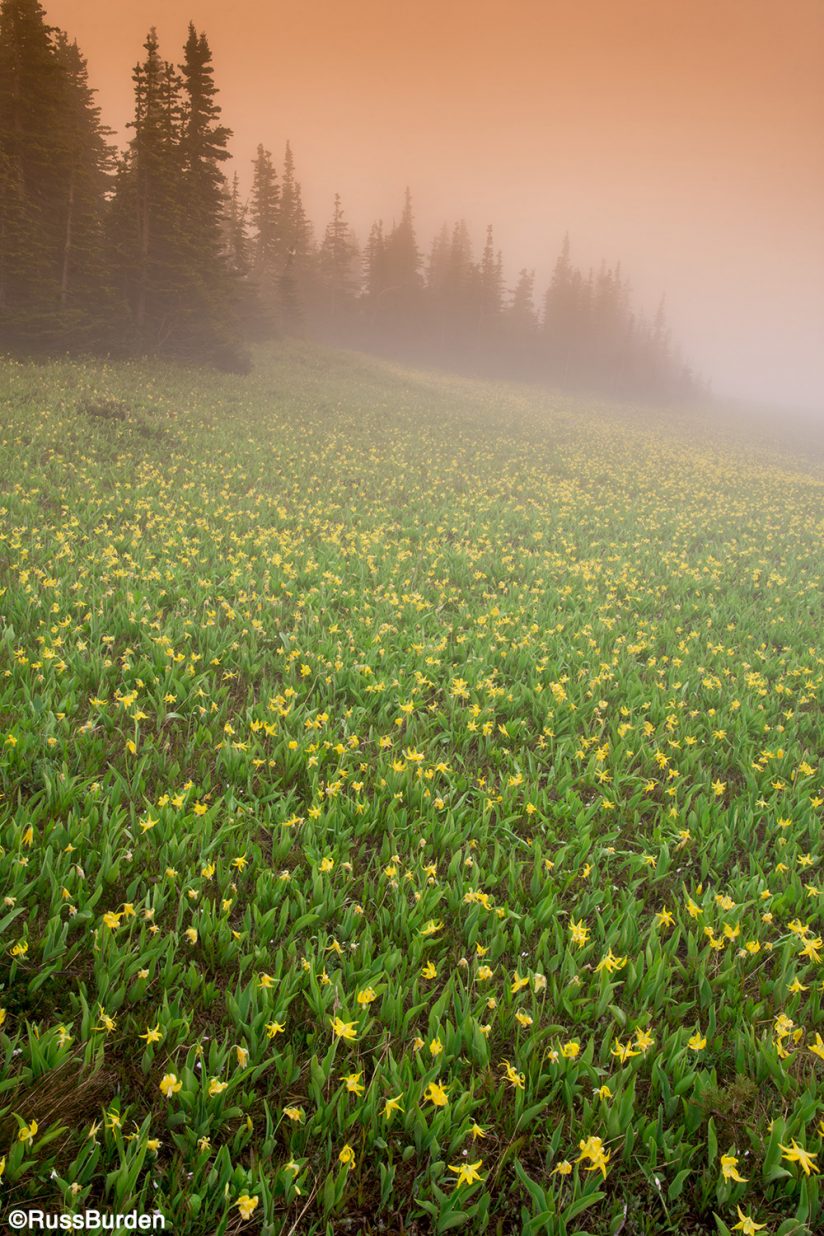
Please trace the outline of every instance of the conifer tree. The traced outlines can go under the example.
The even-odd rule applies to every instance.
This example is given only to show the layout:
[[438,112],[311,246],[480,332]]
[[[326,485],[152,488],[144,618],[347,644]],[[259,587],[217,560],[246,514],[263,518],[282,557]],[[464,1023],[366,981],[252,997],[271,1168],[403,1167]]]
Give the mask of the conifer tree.
[[502,256],[500,252],[495,251],[492,224],[487,226],[485,242],[480,268],[480,286],[481,318],[487,329],[499,320],[502,308],[503,288]]
[[319,252],[319,273],[323,289],[324,313],[330,322],[339,324],[344,316],[352,314],[358,281],[357,274],[358,247],[349,224],[345,218],[340,195],[336,193],[334,198],[333,215],[327,226]]
[[77,45],[59,31],[56,40],[56,54],[63,70],[66,93],[60,133],[66,156],[66,178],[63,186],[64,206],[59,264],[59,303],[63,315],[73,313],[77,329],[88,338],[102,338],[102,318],[110,304],[104,246],[104,223],[105,197],[113,164],[113,148],[109,143],[110,131],[104,128],[89,84],[86,63]]
[[0,308],[16,315],[46,313],[58,302],[57,253],[66,159],[57,137],[65,95],[63,76],[40,0],[3,0],[0,10]]
[[259,143],[254,161],[250,210],[250,222],[252,230],[251,247],[251,265],[253,274],[261,287],[277,278],[280,249],[280,190],[271,153]]
[[152,27],[144,44],[145,58],[133,69],[134,101],[133,137],[119,167],[111,218],[113,263],[123,297],[131,314],[133,342],[139,351],[172,346],[179,330],[187,293],[184,197],[181,191],[183,169],[181,153],[182,111],[179,80],[172,65],[160,57],[156,30]]
[[60,31],[48,26],[39,0],[1,0],[0,5],[0,329],[28,346],[60,346],[86,337],[91,315],[98,312],[98,299],[90,295],[93,268],[100,275],[100,225],[109,153],[80,52]]
[[363,296],[370,314],[374,320],[382,298],[388,286],[386,254],[386,242],[384,232],[383,221],[379,220],[372,224],[363,255]]
[[290,142],[286,141],[280,199],[278,249],[279,272],[278,285],[283,328],[290,333],[302,333],[306,320],[306,313],[314,307],[315,284],[313,278],[313,247],[312,228],[303,206],[301,186],[296,177],[295,164]]
[[422,304],[421,257],[417,242],[414,223],[411,192],[407,186],[401,219],[384,240],[383,254],[385,266],[385,285],[382,295],[382,308],[387,326],[405,344],[414,344],[420,334]]
[[222,196],[221,233],[221,248],[223,257],[230,274],[239,278],[244,278],[249,275],[250,265],[249,240],[247,229],[248,208],[246,203],[241,199],[239,174],[235,172],[232,177],[231,188],[225,187]]
[[180,154],[184,179],[183,190],[187,215],[187,232],[196,251],[196,257],[205,268],[213,266],[220,249],[220,225],[225,179],[220,166],[230,157],[228,147],[231,131],[221,123],[211,52],[206,35],[197,31],[191,22],[184,50],[184,63],[180,66],[183,103]]

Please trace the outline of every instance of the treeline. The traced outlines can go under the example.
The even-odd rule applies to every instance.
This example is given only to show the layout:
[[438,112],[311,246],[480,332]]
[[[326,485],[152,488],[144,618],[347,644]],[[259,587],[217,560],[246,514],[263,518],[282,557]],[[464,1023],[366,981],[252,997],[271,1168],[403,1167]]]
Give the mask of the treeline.
[[191,24],[179,64],[164,60],[152,29],[133,73],[134,108],[126,150],[117,151],[100,116],[81,51],[63,32],[49,25],[39,0],[0,0],[0,344],[26,352],[97,351],[115,355],[156,353],[243,370],[246,341],[286,334],[309,334],[337,343],[490,375],[536,378],[564,385],[660,399],[695,395],[700,385],[673,349],[662,306],[650,323],[634,312],[620,266],[585,273],[573,266],[566,238],[547,290],[539,299],[532,270],[522,270],[511,288],[490,226],[476,257],[466,222],[444,225],[425,255],[419,247],[409,189],[397,221],[374,223],[361,250],[336,194],[330,219],[318,238],[307,216],[289,143],[279,167],[265,145],[258,146],[247,199],[236,174],[230,182],[225,175],[231,132],[222,122],[211,51],[206,37]]

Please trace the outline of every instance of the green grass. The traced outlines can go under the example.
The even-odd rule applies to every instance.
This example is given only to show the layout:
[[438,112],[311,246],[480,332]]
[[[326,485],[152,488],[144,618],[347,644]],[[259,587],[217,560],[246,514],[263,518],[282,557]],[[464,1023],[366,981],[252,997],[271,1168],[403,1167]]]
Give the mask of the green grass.
[[[782,1146],[824,1156],[821,903],[822,485],[820,465],[682,416],[583,405],[522,387],[482,385],[291,344],[239,379],[154,364],[3,366],[0,414],[0,1001],[2,1206],[35,1200],[48,1209],[160,1207],[179,1233],[400,1231],[684,1233],[745,1231],[749,1215],[771,1236],[820,1232],[820,1184]],[[725,1179],[720,1158],[730,1154],[745,1182]]]

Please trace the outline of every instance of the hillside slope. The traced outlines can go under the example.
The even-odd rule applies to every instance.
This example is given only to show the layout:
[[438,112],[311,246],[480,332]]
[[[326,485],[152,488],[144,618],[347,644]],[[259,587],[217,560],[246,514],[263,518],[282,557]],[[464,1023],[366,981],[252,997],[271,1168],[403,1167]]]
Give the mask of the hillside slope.
[[685,1233],[742,1230],[747,1215],[771,1233],[813,1233],[821,1214],[816,1172],[824,1141],[821,900],[822,482],[819,468],[689,418],[582,405],[537,391],[419,374],[353,356],[292,344],[238,379],[160,365],[4,365],[0,423],[0,842],[2,893],[0,1152],[6,1203],[162,1211],[179,1232],[449,1231]]

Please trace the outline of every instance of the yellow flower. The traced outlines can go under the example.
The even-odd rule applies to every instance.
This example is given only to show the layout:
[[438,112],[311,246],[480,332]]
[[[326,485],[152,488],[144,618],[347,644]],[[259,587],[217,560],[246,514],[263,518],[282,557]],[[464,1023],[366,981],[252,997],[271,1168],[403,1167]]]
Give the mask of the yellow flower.
[[824,1041],[821,1036],[820,1032],[816,1032],[815,1038],[815,1042],[808,1045],[809,1050],[824,1060]]
[[298,1123],[302,1123],[306,1117],[303,1108],[296,1106],[288,1106],[283,1108],[284,1115],[291,1120]]
[[235,1203],[243,1220],[249,1220],[259,1204],[259,1197],[245,1193],[237,1199]]
[[599,972],[605,970],[611,973],[619,971],[626,966],[628,958],[614,955],[610,949],[607,953],[598,963],[595,967],[595,972]]
[[387,1098],[383,1110],[382,1115],[384,1119],[390,1119],[392,1115],[395,1111],[404,1112],[400,1100],[403,1096],[400,1094],[394,1098]]
[[557,1174],[561,1176],[567,1176],[572,1173],[573,1167],[571,1163],[564,1159],[557,1163],[553,1169],[551,1174]]
[[284,1025],[276,1021],[271,1022],[266,1024],[265,1028],[269,1039],[273,1038],[278,1034],[284,1031]]
[[428,980],[431,980],[437,977],[437,969],[431,960],[421,969],[421,977]]
[[590,1160],[585,1170],[590,1171],[600,1170],[604,1179],[607,1174],[607,1165],[612,1154],[604,1150],[603,1143],[600,1137],[591,1136],[585,1140],[579,1141],[579,1148],[581,1152],[576,1162],[580,1162],[585,1159]]
[[212,1078],[209,1083],[208,1088],[208,1095],[211,1097],[215,1097],[224,1091],[227,1087],[228,1083],[222,1081],[217,1078]]
[[185,930],[185,935],[190,944],[195,945],[198,939],[198,933],[196,928],[191,927]]
[[360,1079],[363,1073],[359,1072],[347,1075],[343,1075],[342,1079],[345,1083],[348,1092],[353,1093],[358,1096],[363,1095],[365,1088]]
[[18,1132],[18,1140],[23,1143],[32,1141],[37,1133],[39,1127],[37,1121],[33,1120],[29,1124],[21,1126]]
[[338,1038],[342,1038],[348,1041],[353,1041],[357,1039],[357,1022],[343,1022],[337,1015],[334,1019],[330,1019],[330,1023],[334,1036]]
[[373,987],[368,987],[361,990],[357,993],[356,1000],[359,1005],[367,1005],[375,1001],[377,997]]
[[721,1156],[720,1163],[722,1174],[725,1180],[731,1180],[740,1183],[746,1183],[748,1178],[742,1177],[738,1171],[738,1160],[736,1156],[729,1154]]
[[471,1184],[482,1179],[479,1170],[482,1165],[482,1160],[479,1160],[472,1164],[449,1165],[448,1170],[456,1174],[457,1178],[455,1182],[455,1187],[457,1188],[465,1184]]
[[339,1162],[352,1170],[356,1164],[356,1160],[354,1151],[350,1144],[346,1143],[339,1153],[338,1158]]
[[629,1059],[641,1053],[634,1048],[632,1042],[622,1043],[620,1039],[616,1037],[613,1048],[611,1050],[611,1054],[619,1059],[621,1063],[625,1063]]
[[145,1034],[138,1036],[146,1041],[147,1045],[153,1043],[160,1042],[163,1036],[158,1023],[154,1028],[148,1028]]
[[237,1067],[244,1068],[247,1066],[249,1058],[249,1051],[245,1047],[237,1046],[236,1050]]
[[487,1135],[482,1127],[475,1122],[470,1127],[469,1132],[474,1140],[480,1139],[485,1139]]
[[438,1037],[434,1037],[429,1044],[429,1052],[434,1057],[442,1053],[443,1049],[443,1045],[441,1041]]
[[739,1230],[746,1236],[755,1236],[756,1233],[766,1227],[766,1224],[761,1224],[757,1223],[749,1216],[744,1213],[738,1205],[737,1212],[740,1220],[731,1230]]
[[442,1107],[448,1105],[447,1086],[441,1086],[437,1081],[433,1081],[428,1084],[423,1098],[438,1107]]
[[507,1079],[515,1088],[524,1089],[524,1075],[516,1070],[509,1061],[505,1060],[501,1063],[501,1067],[505,1074]]
[[576,1041],[572,1040],[562,1045],[561,1050],[561,1054],[565,1059],[572,1060],[576,1059],[580,1052],[580,1043]]
[[688,1041],[688,1047],[695,1052],[705,1049],[707,1042],[706,1037],[702,1036],[699,1030],[692,1035]]
[[793,1137],[790,1148],[778,1143],[782,1153],[782,1158],[789,1162],[797,1162],[803,1170],[806,1176],[820,1171],[814,1161],[817,1157],[816,1153],[809,1152],[800,1146]]
[[168,1073],[164,1075],[159,1084],[159,1088],[165,1097],[169,1098],[174,1094],[180,1091],[182,1087],[182,1083],[174,1073]]

